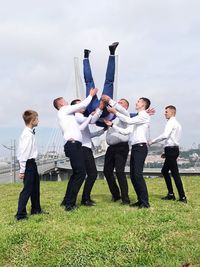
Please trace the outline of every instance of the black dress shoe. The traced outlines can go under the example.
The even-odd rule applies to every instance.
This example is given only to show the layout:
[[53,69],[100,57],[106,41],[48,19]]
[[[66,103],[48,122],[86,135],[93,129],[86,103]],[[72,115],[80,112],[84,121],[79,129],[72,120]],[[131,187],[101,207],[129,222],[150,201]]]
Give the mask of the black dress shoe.
[[112,43],[110,46],[109,44],[110,55],[115,55],[115,51],[116,49],[119,44],[119,42],[116,42]]
[[111,201],[116,202],[121,199],[120,195],[119,197],[113,197],[113,195]]
[[175,200],[176,199],[174,194],[167,194],[166,196],[161,198],[163,200]]
[[31,211],[31,215],[42,214],[48,214],[50,213],[46,211],[41,209],[40,211]]
[[90,199],[90,203],[91,201],[95,206],[96,204],[96,202],[94,200]]
[[14,216],[17,221],[23,220],[27,220],[29,218],[26,216],[20,216],[16,215]]
[[64,198],[60,205],[61,206],[65,206],[66,204],[66,200],[65,202]]
[[84,49],[84,58],[89,58],[89,55],[91,51],[87,49]]
[[187,203],[187,198],[185,197],[183,197],[178,200],[180,202]]
[[150,208],[150,205],[146,205],[142,203],[143,204],[141,204],[137,207],[140,209],[146,208]]
[[65,207],[65,211],[68,212],[76,210],[78,207],[75,205],[71,206],[67,206]]
[[128,206],[133,207],[139,207],[141,203],[138,201],[134,203],[132,203]]
[[87,200],[85,201],[81,201],[81,205],[88,206],[94,206],[97,204],[93,201],[91,200]]
[[130,200],[128,199],[126,200],[122,200],[121,204],[124,205],[130,205]]

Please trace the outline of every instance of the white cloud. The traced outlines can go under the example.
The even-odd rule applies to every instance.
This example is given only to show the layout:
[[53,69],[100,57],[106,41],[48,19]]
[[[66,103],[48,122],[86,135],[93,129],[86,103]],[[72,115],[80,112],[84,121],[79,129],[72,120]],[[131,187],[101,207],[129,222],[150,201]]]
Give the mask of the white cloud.
[[137,98],[142,95],[150,98],[157,111],[152,121],[152,135],[155,135],[162,130],[164,123],[163,108],[170,102],[178,107],[178,116],[184,127],[184,133],[183,142],[188,145],[194,141],[200,143],[199,134],[200,128],[197,123],[199,116],[199,90],[200,80],[199,76],[200,54],[199,50],[200,38],[199,32],[200,20],[199,16],[200,2],[196,0],[170,0],[165,2],[156,0],[123,0],[109,1],[103,0],[99,2],[88,0],[83,1],[46,0],[10,1],[1,1],[0,20],[0,33],[1,37],[0,48],[0,97],[1,101],[0,114],[0,127],[22,126],[21,115],[24,109],[29,108],[37,109],[41,117],[40,121],[41,125],[52,127],[55,123],[55,112],[52,106],[53,98],[63,95],[71,100],[74,96],[73,87],[74,80],[73,57],[77,55],[80,59],[80,69],[82,69],[81,62],[84,47],[92,50],[91,59],[96,86],[102,89],[108,53],[108,45],[115,40],[120,42],[118,50],[119,58],[118,97],[128,97],[131,104],[132,109]]

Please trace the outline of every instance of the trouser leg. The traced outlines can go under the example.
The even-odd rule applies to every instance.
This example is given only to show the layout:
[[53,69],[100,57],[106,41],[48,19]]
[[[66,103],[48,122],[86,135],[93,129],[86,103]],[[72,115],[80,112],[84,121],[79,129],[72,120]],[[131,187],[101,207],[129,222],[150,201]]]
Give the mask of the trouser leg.
[[125,167],[128,155],[129,149],[128,143],[127,145],[120,146],[122,145],[120,145],[116,147],[115,160],[115,166],[116,174],[117,178],[121,193],[121,197],[123,202],[129,202],[128,189],[128,185],[126,176],[125,171]]
[[[84,78],[86,86],[86,98],[89,95],[90,91],[91,88],[95,88],[95,84],[93,78],[90,64],[89,59],[87,59],[87,58],[83,60],[83,66]],[[87,107],[85,112],[84,115],[87,116],[96,109],[99,105],[99,101],[97,97],[97,95],[94,95],[90,103]]]
[[144,206],[148,207],[149,205],[148,193],[146,183],[143,176],[143,171],[145,159],[147,155],[147,146],[132,146],[131,155],[131,165],[130,163],[131,171],[131,180],[132,182],[138,198],[139,203],[144,205]]
[[168,194],[174,194],[173,189],[171,178],[169,172],[170,168],[168,164],[168,160],[167,162],[166,158],[163,166],[161,172],[165,180],[166,185],[168,190]]
[[82,148],[83,150],[84,161],[85,165],[86,173],[87,176],[85,182],[83,190],[82,199],[82,201],[85,201],[90,200],[91,193],[92,189],[97,177],[97,170],[93,154],[91,149],[83,146]]
[[116,200],[120,198],[120,191],[118,185],[117,185],[115,177],[113,172],[114,172],[115,161],[114,156],[114,152],[111,145],[107,149],[105,156],[104,165],[104,169],[103,171],[111,193],[114,200]]
[[29,197],[31,196],[34,188],[35,180],[35,169],[32,163],[28,160],[26,164],[26,167],[23,182],[24,186],[19,196],[18,205],[18,210],[16,215],[18,219],[21,218],[26,217],[27,214],[26,207]]
[[180,199],[181,198],[185,197],[185,193],[183,187],[182,181],[180,176],[178,168],[177,159],[179,155],[179,148],[177,147],[172,147],[174,148],[168,147],[167,148],[166,146],[165,151],[166,160],[171,171],[171,174],[174,179],[179,195]]
[[72,168],[72,172],[73,172],[70,178],[68,183],[67,188],[65,199],[66,206],[72,206],[76,204],[76,201],[78,193],[83,182],[85,178],[86,173],[85,171],[84,160],[82,150],[82,144],[79,142],[74,142],[76,143],[71,142],[67,142],[65,145],[65,153],[70,159],[71,166]]
[[35,177],[33,190],[31,196],[31,213],[41,212],[39,211],[41,211],[40,200],[40,179],[37,169],[36,165],[35,167]]

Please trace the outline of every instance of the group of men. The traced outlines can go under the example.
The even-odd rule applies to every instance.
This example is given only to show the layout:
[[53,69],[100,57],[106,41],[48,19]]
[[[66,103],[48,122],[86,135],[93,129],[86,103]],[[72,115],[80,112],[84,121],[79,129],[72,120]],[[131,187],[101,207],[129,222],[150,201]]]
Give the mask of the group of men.
[[[90,50],[85,49],[83,62],[84,70],[84,76],[86,87],[86,98],[82,101],[78,99],[73,100],[70,105],[62,96],[53,100],[53,105],[58,111],[58,118],[65,142],[64,149],[66,157],[69,157],[72,169],[72,174],[68,182],[66,192],[61,205],[65,206],[65,211],[72,211],[76,209],[77,196],[82,185],[84,182],[81,204],[87,206],[92,206],[96,205],[95,201],[91,199],[91,192],[97,176],[97,171],[92,150],[92,137],[102,135],[106,130],[106,140],[108,147],[105,155],[104,170],[104,175],[106,179],[114,202],[120,200],[122,204],[140,208],[150,208],[148,192],[145,180],[143,176],[143,169],[149,146],[156,142],[165,141],[162,157],[165,159],[162,171],[168,190],[168,194],[161,199],[168,200],[176,200],[169,171],[174,179],[179,195],[179,201],[187,203],[187,201],[178,168],[177,161],[179,154],[179,145],[181,133],[181,126],[176,119],[176,108],[170,105],[165,108],[165,115],[167,122],[164,133],[151,141],[149,135],[150,115],[154,113],[152,109],[149,108],[151,103],[149,99],[145,97],[140,97],[136,103],[136,113],[128,113],[129,102],[124,97],[117,102],[113,101],[113,88],[115,72],[115,51],[119,43],[115,42],[109,46],[110,55],[108,61],[104,87],[100,101],[97,96],[97,90],[93,78],[89,60]],[[17,214],[15,216],[17,220],[22,220],[27,219],[27,214],[26,207],[29,197],[31,200],[31,215],[45,213],[41,208],[40,203],[40,189],[39,176],[35,160],[38,154],[35,138],[35,133],[34,129],[38,124],[38,112],[31,110],[26,110],[23,114],[23,119],[26,126],[20,137],[18,151],[18,158],[20,166],[20,171],[19,178],[23,179],[24,186],[19,196],[18,207]],[[137,201],[134,203],[130,203],[127,179],[125,173],[125,167],[130,147],[131,145],[130,168],[130,178],[137,196]],[[99,131],[90,133],[89,124],[95,124],[101,127]]]
[[[90,138],[103,134],[106,129],[106,140],[108,147],[105,155],[104,170],[104,175],[107,181],[112,197],[113,202],[121,199],[123,205],[137,206],[140,208],[148,208],[150,207],[147,187],[143,175],[143,170],[144,164],[148,151],[148,145],[165,140],[165,153],[161,156],[166,158],[162,171],[168,190],[168,194],[163,198],[170,200],[175,198],[169,173],[170,169],[178,190],[179,196],[179,200],[183,202],[187,202],[176,160],[179,154],[179,144],[181,131],[181,127],[175,118],[176,110],[175,106],[167,106],[165,113],[168,122],[164,134],[155,139],[150,142],[149,133],[150,115],[148,111],[151,103],[148,98],[142,97],[136,102],[136,113],[130,115],[128,111],[129,103],[127,99],[120,99],[117,103],[113,99],[113,88],[115,72],[115,51],[118,45],[118,41],[109,46],[110,55],[108,61],[105,81],[101,99],[97,99],[97,90],[93,78],[89,60],[90,50],[85,49],[83,64],[87,98],[84,100],[76,99],[69,105],[62,97],[54,100],[54,106],[58,111],[59,122],[66,142],[64,148],[66,156],[69,157],[73,172],[69,180],[65,196],[61,204],[65,206],[65,211],[70,211],[77,208],[76,201],[79,190],[85,179],[81,205],[92,206],[96,204],[91,198],[91,191],[97,176],[97,171],[92,151],[92,142]],[[129,151],[129,146],[131,146],[130,169],[130,177],[137,196],[137,202],[131,205],[128,193],[128,185],[125,173],[125,167]],[[93,123],[104,128],[97,132],[91,134],[88,125]],[[118,181],[118,185],[115,178],[114,170]]]

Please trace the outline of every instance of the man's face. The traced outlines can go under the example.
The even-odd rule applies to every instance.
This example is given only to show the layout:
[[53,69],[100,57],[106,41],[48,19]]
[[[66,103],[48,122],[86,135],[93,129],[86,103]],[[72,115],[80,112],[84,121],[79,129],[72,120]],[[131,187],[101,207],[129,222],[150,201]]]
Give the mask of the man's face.
[[171,117],[175,116],[175,111],[172,109],[167,108],[166,110],[165,108],[165,113],[164,114],[166,119],[170,119]]
[[119,104],[126,109],[128,109],[128,104],[125,100],[121,99],[118,101],[118,105]]
[[[76,112],[83,114],[85,111],[85,109],[83,108],[79,110]],[[81,103],[81,101],[76,101],[76,105],[77,104]]]
[[58,109],[59,109],[64,106],[67,106],[68,104],[68,102],[63,98],[62,98],[58,100],[57,105]]
[[37,115],[31,122],[32,126],[34,127],[38,126],[39,120]]
[[136,103],[136,110],[140,110],[145,109],[145,101],[144,103],[143,99],[138,99]]
[[63,97],[61,100],[60,98],[59,104],[62,106],[68,105],[68,103]]

